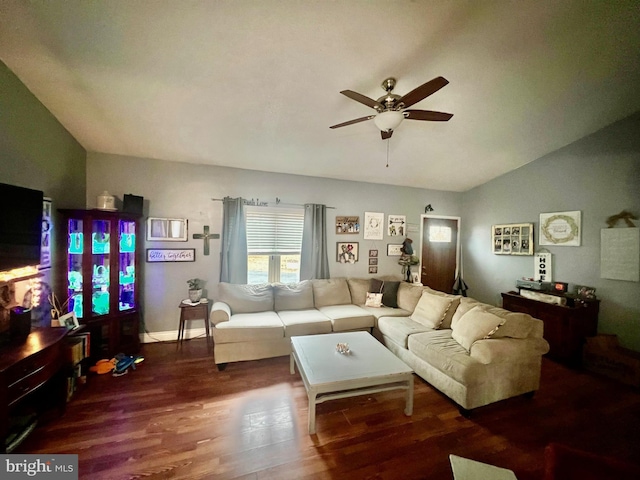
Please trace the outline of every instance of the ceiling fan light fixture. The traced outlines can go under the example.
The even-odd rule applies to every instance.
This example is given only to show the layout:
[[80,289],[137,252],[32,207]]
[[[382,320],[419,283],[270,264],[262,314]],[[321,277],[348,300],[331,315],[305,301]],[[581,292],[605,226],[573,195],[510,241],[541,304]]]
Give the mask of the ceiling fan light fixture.
[[404,118],[403,112],[399,111],[384,111],[375,115],[374,121],[375,125],[382,131],[387,132],[391,130],[395,130],[400,124]]

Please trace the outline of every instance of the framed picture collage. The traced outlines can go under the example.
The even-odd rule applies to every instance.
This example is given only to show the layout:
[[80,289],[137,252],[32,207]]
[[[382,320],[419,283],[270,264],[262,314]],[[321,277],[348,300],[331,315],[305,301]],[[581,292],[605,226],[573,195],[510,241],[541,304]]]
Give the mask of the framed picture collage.
[[492,225],[492,246],[494,254],[507,255],[533,255],[533,223],[523,223],[519,224],[514,224]]

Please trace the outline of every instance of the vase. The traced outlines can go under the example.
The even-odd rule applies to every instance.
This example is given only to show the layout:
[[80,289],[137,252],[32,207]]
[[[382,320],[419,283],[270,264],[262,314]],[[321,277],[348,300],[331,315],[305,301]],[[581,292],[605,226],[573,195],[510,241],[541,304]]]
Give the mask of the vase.
[[199,302],[202,297],[203,290],[202,289],[199,289],[195,290],[189,290],[189,300],[194,303]]

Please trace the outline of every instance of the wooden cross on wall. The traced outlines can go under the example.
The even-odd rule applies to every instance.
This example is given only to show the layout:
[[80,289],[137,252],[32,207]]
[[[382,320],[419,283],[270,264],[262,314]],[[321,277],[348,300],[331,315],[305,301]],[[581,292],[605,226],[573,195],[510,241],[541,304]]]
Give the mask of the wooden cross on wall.
[[193,239],[204,239],[204,255],[209,255],[209,239],[216,239],[220,238],[220,234],[213,234],[209,233],[209,226],[205,225],[203,229],[203,234],[193,234]]

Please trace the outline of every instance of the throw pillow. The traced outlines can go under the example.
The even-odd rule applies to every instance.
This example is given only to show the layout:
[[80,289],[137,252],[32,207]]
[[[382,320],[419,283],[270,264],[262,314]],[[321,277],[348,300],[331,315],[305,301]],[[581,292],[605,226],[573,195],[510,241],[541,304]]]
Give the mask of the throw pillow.
[[415,321],[430,328],[438,329],[442,323],[452,305],[454,298],[451,298],[433,294],[424,290],[417,304],[415,309],[410,318]]
[[459,295],[453,295],[449,294],[436,290],[430,288],[425,286],[422,291],[426,291],[433,295],[449,298],[453,301],[452,302],[438,329],[447,329],[451,328],[452,319],[454,315],[457,311],[460,301],[463,297]]
[[481,306],[486,307],[487,305],[480,302],[470,297],[463,297],[460,299],[460,303],[456,310],[452,318],[451,324],[451,328],[454,328],[454,326],[460,318],[470,310],[476,306]]
[[505,319],[491,313],[479,306],[476,306],[463,315],[454,325],[452,329],[452,338],[469,352],[474,342],[491,337],[498,329],[504,323]]
[[383,293],[382,304],[387,307],[394,308],[398,308],[397,298],[398,290],[400,283],[399,281],[385,281],[377,279],[371,279],[369,288],[369,292],[374,293]]
[[367,293],[366,296],[365,306],[378,308],[381,307],[383,294],[381,293]]

